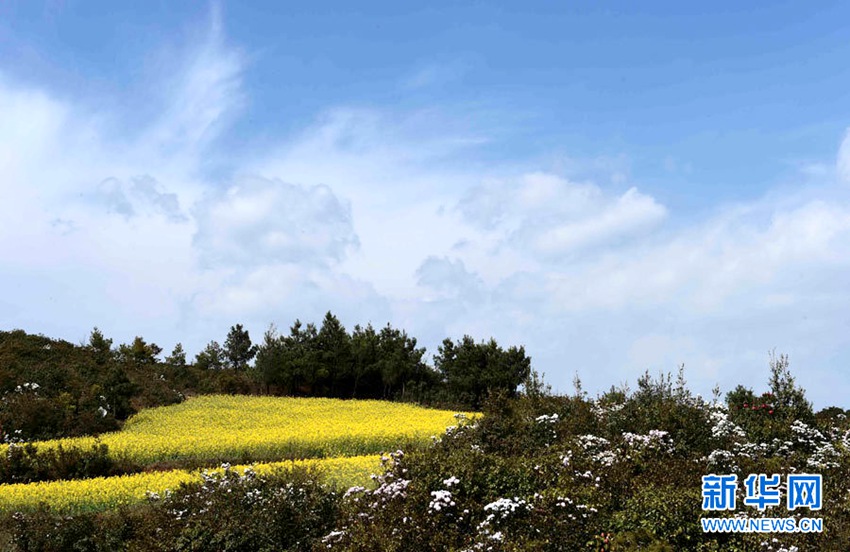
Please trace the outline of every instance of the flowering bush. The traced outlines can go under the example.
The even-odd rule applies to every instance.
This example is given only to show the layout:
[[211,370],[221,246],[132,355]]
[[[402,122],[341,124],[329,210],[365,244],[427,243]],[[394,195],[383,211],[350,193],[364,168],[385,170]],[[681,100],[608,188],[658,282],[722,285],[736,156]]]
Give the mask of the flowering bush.
[[[727,402],[702,400],[668,378],[642,378],[635,393],[621,388],[594,399],[584,396],[560,397],[543,394],[513,399],[496,395],[485,406],[485,417],[457,416],[450,421],[451,430],[425,444],[385,453],[370,485],[358,484],[340,492],[318,485],[308,472],[301,479],[244,477],[231,471],[169,496],[155,499],[131,513],[57,518],[42,512],[5,520],[17,550],[61,549],[60,544],[42,545],[38,538],[65,539],[60,542],[98,542],[82,549],[182,550],[195,546],[208,550],[275,550],[519,552],[683,551],[718,552],[850,550],[850,433],[845,412],[834,409],[823,415],[807,417],[797,394],[786,384],[777,385],[791,400],[777,398],[770,408],[733,409],[739,388]],[[763,535],[701,532],[701,476],[712,473],[733,473],[742,478],[751,473],[779,474],[822,473],[824,533]],[[741,507],[733,515],[761,516],[755,508]]]

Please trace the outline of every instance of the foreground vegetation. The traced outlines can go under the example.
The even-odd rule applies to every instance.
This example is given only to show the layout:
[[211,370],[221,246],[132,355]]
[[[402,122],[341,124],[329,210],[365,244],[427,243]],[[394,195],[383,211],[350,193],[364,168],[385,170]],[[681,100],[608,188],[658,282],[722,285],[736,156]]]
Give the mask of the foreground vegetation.
[[[190,364],[179,345],[162,361],[161,348],[140,338],[116,348],[97,330],[81,346],[17,331],[0,333],[0,434],[6,446],[0,459],[0,550],[47,551],[283,550],[512,552],[527,551],[746,551],[789,552],[850,550],[850,423],[845,410],[833,406],[815,413],[791,375],[787,357],[771,357],[767,389],[757,391],[740,386],[706,400],[689,392],[683,376],[640,377],[634,390],[624,386],[590,398],[577,383],[573,396],[554,396],[532,370],[524,349],[471,340],[444,341],[429,367],[414,339],[389,326],[379,331],[358,326],[349,334],[329,312],[321,326],[294,324],[286,336],[270,329],[257,347],[239,325],[232,327],[223,347],[212,341]],[[703,512],[701,477],[711,473],[734,475],[812,473],[823,474],[823,508],[817,512],[772,506],[763,511],[743,505],[743,485],[739,485],[736,511]],[[703,533],[701,517],[823,517],[823,533],[765,534]],[[343,401],[339,398],[390,399],[448,408],[441,412],[379,401]],[[200,471],[223,462],[243,464],[256,461],[267,465]],[[452,413],[483,407],[483,417]]]
[[[234,470],[183,486],[167,496],[151,497],[146,503],[104,512],[61,516],[47,510],[7,515],[2,521],[3,547],[12,550],[192,550],[489,551],[493,552],[546,551],[841,551],[850,549],[850,427],[845,410],[831,407],[815,414],[790,373],[787,357],[772,358],[768,388],[763,394],[741,387],[708,400],[690,393],[683,378],[641,376],[635,391],[623,386],[591,399],[579,389],[571,396],[555,396],[532,377],[519,398],[497,393],[490,396],[482,419],[463,419],[428,446],[387,454],[373,484],[335,490],[308,468],[270,474],[241,474]],[[742,481],[749,473],[796,473],[822,473],[824,501],[820,512],[788,511],[782,506],[761,511],[744,505],[722,515],[823,517],[824,533],[755,535],[701,532],[701,476],[711,473],[737,474]]]
[[121,476],[0,485],[0,513],[37,511],[40,506],[49,505],[50,510],[62,514],[73,514],[102,511],[139,503],[153,495],[165,495],[185,484],[201,482],[230,470],[240,474],[249,473],[264,475],[272,474],[285,475],[295,469],[304,468],[314,469],[321,480],[334,488],[348,488],[352,486],[372,484],[369,476],[380,469],[380,455],[313,459],[234,466],[227,465],[214,469],[153,471]]

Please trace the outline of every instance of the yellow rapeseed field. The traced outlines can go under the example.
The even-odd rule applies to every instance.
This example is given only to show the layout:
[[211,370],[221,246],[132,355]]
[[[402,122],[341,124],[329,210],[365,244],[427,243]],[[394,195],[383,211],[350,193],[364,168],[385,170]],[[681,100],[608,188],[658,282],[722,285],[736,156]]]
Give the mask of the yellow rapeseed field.
[[[446,427],[457,424],[454,412],[428,409],[406,404],[381,401],[215,395],[193,397],[180,404],[143,410],[128,420],[121,431],[101,435],[99,440],[109,446],[110,454],[117,456],[125,455],[134,462],[145,464],[178,460],[200,460],[210,462],[235,462],[260,459],[291,459],[348,456],[375,454],[397,447],[408,440],[427,440],[430,436],[442,434]],[[95,438],[85,437],[36,442],[40,450],[57,446],[90,448]]]
[[[201,470],[171,470],[104,478],[104,477],[81,480],[57,481],[18,484],[0,485],[0,512],[33,510],[41,503],[47,503],[53,510],[68,513],[98,511],[144,501],[148,491],[161,494],[168,489],[176,489],[180,484],[201,481]],[[380,456],[371,455],[341,458],[313,459],[271,463],[255,464],[251,466],[258,475],[275,471],[290,469],[295,466],[315,467],[321,470],[327,482],[339,488],[369,484],[371,474],[380,472]],[[240,476],[248,466],[243,465],[231,468]],[[205,471],[211,472],[223,470],[219,468]]]

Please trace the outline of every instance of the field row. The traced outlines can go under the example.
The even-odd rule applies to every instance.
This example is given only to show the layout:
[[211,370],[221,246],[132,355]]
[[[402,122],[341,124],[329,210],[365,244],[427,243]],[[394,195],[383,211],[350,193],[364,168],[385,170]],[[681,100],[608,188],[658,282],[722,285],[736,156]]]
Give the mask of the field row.
[[[98,440],[107,445],[112,456],[127,459],[138,464],[191,460],[217,463],[225,461],[236,462],[261,459],[300,459],[375,454],[401,446],[407,441],[421,441],[444,432],[445,427],[457,424],[453,412],[425,409],[414,405],[376,401],[211,395],[191,398],[181,404],[144,410],[129,419],[121,431],[101,435]],[[90,437],[35,442],[40,451],[57,447],[90,449],[96,440]],[[6,445],[0,447],[0,454],[5,453]]]
[[[105,478],[101,477],[81,480],[55,481],[20,484],[0,485],[0,512],[22,511],[33,510],[41,503],[47,503],[52,510],[68,513],[100,511],[126,505],[130,505],[144,501],[148,492],[163,493],[168,489],[174,490],[184,483],[201,482],[203,470],[168,470]],[[358,485],[368,486],[371,482],[370,475],[379,472],[381,467],[380,456],[370,455],[351,457],[301,460],[236,466],[230,468],[241,476],[249,466],[259,475],[268,474],[301,466],[320,469],[324,481],[340,489]],[[222,472],[223,468],[207,469],[206,472]]]

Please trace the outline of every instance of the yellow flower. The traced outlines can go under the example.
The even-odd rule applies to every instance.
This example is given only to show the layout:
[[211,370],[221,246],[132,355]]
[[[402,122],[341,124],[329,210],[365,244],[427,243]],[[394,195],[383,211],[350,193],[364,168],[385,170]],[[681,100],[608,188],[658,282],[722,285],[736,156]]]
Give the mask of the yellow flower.
[[[329,482],[344,488],[368,482],[370,474],[380,471],[380,452],[405,446],[409,442],[425,441],[456,423],[455,412],[428,409],[408,404],[357,400],[209,395],[192,398],[181,404],[144,410],[128,420],[121,431],[102,435],[98,440],[108,446],[110,455],[142,464],[179,460],[213,463],[246,458],[278,461],[254,466],[257,473],[300,465],[313,465],[321,468]],[[143,500],[147,491],[158,492],[178,487],[180,483],[199,480],[200,471],[174,470],[106,478],[0,485],[0,510],[30,509],[42,501],[61,511],[99,510]],[[92,436],[36,442],[39,449],[78,447],[88,449],[97,441]],[[6,445],[0,447],[0,455],[6,452]],[[479,415],[465,413],[468,419]],[[279,462],[283,459],[296,459],[292,462]]]

